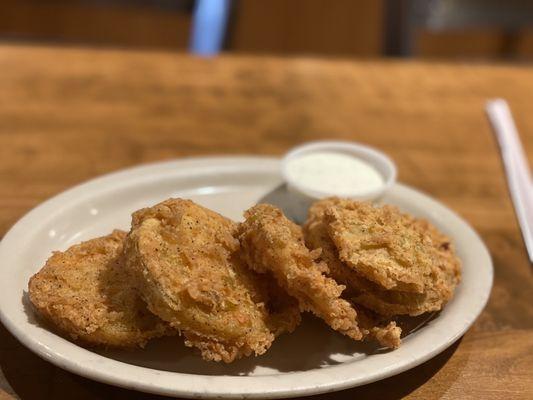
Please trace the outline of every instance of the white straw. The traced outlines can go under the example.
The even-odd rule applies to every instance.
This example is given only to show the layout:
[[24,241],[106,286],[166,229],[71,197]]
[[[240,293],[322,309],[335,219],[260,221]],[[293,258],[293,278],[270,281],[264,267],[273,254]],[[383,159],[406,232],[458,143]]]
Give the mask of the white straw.
[[521,144],[518,132],[514,123],[510,109],[506,101],[502,99],[494,99],[488,101],[486,105],[486,111],[499,144],[502,158],[504,165],[508,181],[509,189],[516,213],[522,232],[523,237],[529,256],[530,262],[533,263],[533,187],[530,170],[527,159]]

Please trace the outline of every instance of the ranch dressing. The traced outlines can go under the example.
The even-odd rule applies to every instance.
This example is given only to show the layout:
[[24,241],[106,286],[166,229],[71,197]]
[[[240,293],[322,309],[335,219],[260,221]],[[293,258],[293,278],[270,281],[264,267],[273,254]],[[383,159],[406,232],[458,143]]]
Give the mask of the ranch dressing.
[[373,166],[362,160],[346,153],[323,151],[304,154],[288,161],[286,168],[287,177],[298,183],[298,185],[314,191],[325,192],[332,195],[345,196],[376,190],[384,185],[384,180],[382,176]]

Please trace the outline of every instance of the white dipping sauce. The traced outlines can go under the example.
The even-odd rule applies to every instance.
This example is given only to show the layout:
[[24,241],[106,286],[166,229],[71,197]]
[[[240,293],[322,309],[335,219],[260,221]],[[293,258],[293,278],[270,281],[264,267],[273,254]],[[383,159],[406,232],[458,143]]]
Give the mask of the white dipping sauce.
[[344,153],[323,151],[305,154],[288,161],[285,172],[289,178],[301,186],[314,191],[326,192],[332,195],[347,196],[378,189],[384,185],[384,180],[382,176],[373,166],[354,156]]

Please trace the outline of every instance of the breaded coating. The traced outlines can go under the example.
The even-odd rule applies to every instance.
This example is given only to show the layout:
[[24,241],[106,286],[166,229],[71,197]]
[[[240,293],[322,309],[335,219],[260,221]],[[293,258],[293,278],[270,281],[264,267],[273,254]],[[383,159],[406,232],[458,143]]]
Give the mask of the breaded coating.
[[[298,303],[295,299],[287,295],[277,284],[272,277],[265,277],[250,271],[248,272],[255,277],[257,287],[250,292],[256,295],[255,302],[260,303],[264,303],[266,307],[265,323],[272,334],[276,337],[284,333],[292,333],[301,322],[301,315]],[[233,347],[231,349],[234,353],[229,352],[226,345],[195,334],[189,331],[184,331],[184,335],[186,339],[186,346],[198,348],[203,356],[206,360],[217,360],[220,355],[227,363],[248,354],[243,353],[239,353],[237,348]]]
[[[327,275],[346,287],[342,297],[350,300],[358,298],[362,294],[371,300],[370,305],[377,305],[379,309],[387,311],[384,315],[389,315],[390,305],[381,296],[384,291],[371,282],[360,276],[352,269],[346,266],[338,257],[335,246],[329,237],[326,226],[324,222],[323,213],[325,209],[324,205],[330,203],[317,202],[310,208],[309,217],[304,228],[304,234],[306,245],[311,249],[320,249],[319,260],[326,263],[328,267]],[[357,313],[359,326],[363,334],[365,340],[374,340],[387,348],[397,348],[401,343],[401,330],[394,321],[390,321],[371,312],[360,305],[365,303],[357,302],[353,305]]]
[[435,309],[439,309],[451,298],[454,289],[460,278],[460,262],[454,254],[450,240],[438,232],[429,223],[400,212],[396,207],[391,206],[375,207],[367,203],[352,202],[344,207],[336,207],[326,210],[325,215],[329,233],[339,252],[340,259],[351,266],[368,279],[387,289],[395,289],[426,294]]
[[390,206],[375,207],[370,204],[332,198],[319,201],[311,207],[305,228],[306,242],[312,248],[322,248],[321,256],[328,264],[331,276],[348,286],[350,296],[357,302],[381,314],[390,316],[402,314],[417,315],[425,312],[440,310],[453,294],[453,290],[460,280],[460,263],[448,238],[439,232],[429,223],[399,212],[398,208]]
[[122,255],[125,232],[115,230],[112,234],[84,242],[71,247],[64,252],[54,252],[41,270],[29,280],[29,298],[40,315],[53,324],[63,333],[84,344],[117,347],[143,347],[149,339],[175,332],[163,321],[148,311],[146,305],[139,297],[128,276]]
[[329,235],[323,212],[338,199],[329,199],[319,201],[313,204],[309,211],[309,216],[304,227],[304,233],[306,244],[310,249],[320,250],[319,260],[328,264],[328,275],[341,284],[346,286],[343,296],[380,314],[388,316],[406,314],[416,315],[425,311],[425,301],[427,296],[424,294],[410,293],[393,290],[387,290],[360,275],[355,269],[340,260],[335,245]]
[[290,333],[294,331],[301,321],[301,313],[298,300],[285,292],[278,284],[274,277],[270,274],[255,274],[258,280],[265,284],[265,290],[268,300],[266,304],[269,315],[268,322],[269,327],[276,337],[285,332]]
[[383,346],[392,349],[398,348],[401,343],[401,337],[402,329],[396,325],[396,322],[384,317],[378,315],[360,305],[354,305],[358,315],[359,325],[363,333],[365,340],[372,340],[377,342]]
[[287,219],[279,209],[271,205],[260,204],[253,207],[245,212],[246,221],[239,226],[239,239],[241,243],[242,254],[248,266],[260,273],[271,272],[276,279],[279,285],[290,295],[298,299],[302,311],[310,311],[325,321],[334,329],[356,340],[360,340],[363,336],[357,324],[357,315],[355,311],[347,301],[340,298],[344,286],[338,285],[334,280],[322,275],[327,266],[314,262],[315,256],[305,247],[301,228]]
[[169,199],[153,207],[140,210],[133,214],[132,228],[126,242],[127,265],[135,274],[141,294],[151,311],[184,333],[186,345],[197,347],[205,360],[230,362],[244,356],[263,354],[270,346],[276,334],[293,330],[299,322],[299,314],[287,323],[285,327],[275,326],[267,307],[269,303],[268,294],[254,273],[243,264],[238,256],[239,242],[233,235],[236,231],[236,223],[189,200]]

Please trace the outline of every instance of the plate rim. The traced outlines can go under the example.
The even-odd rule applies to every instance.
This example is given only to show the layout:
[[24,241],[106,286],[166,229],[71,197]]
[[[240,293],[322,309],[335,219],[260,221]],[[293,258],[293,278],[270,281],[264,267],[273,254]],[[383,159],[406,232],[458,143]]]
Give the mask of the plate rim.
[[[9,312],[0,301],[0,319],[4,325],[23,345],[42,358],[61,368],[90,379],[122,387],[151,393],[185,397],[236,397],[259,398],[291,397],[336,391],[374,382],[397,374],[421,364],[449,347],[467,331],[484,309],[490,296],[494,274],[492,261],[488,250],[479,235],[468,223],[452,210],[419,190],[397,183],[393,190],[413,194],[435,207],[443,209],[457,220],[476,242],[487,266],[486,287],[483,298],[479,299],[477,309],[457,332],[425,354],[407,362],[391,365],[375,373],[349,379],[340,380],[294,388],[276,388],[288,375],[292,378],[302,375],[328,375],[327,371],[349,368],[349,363],[322,369],[294,372],[278,375],[250,376],[212,376],[163,371],[140,366],[136,366],[102,356],[73,344],[91,354],[123,367],[139,369],[139,373],[151,373],[155,381],[165,375],[181,376],[194,382],[187,387],[167,387],[147,382],[140,382],[119,374],[111,374],[104,368],[87,367],[61,355],[55,354],[52,348],[25,335],[22,328],[9,318]],[[243,165],[250,164],[254,171],[279,169],[280,159],[275,157],[255,156],[217,156],[213,157],[191,157],[143,164],[115,171],[86,181],[72,187],[44,201],[25,214],[6,233],[0,243],[0,272],[5,268],[4,260],[11,243],[19,241],[16,237],[32,219],[64,202],[74,201],[80,191],[90,192],[98,189],[103,192],[117,187],[116,180],[120,180],[120,185],[128,186],[132,180],[138,181],[136,174],[160,174],[167,170],[175,171],[178,166],[188,173],[193,169],[216,165],[228,167],[228,170],[241,170]],[[210,390],[213,386],[203,385],[195,386],[203,379],[213,385],[213,380],[221,381],[223,385],[237,386],[248,390],[234,391]],[[260,388],[268,388],[268,392],[262,392]]]

